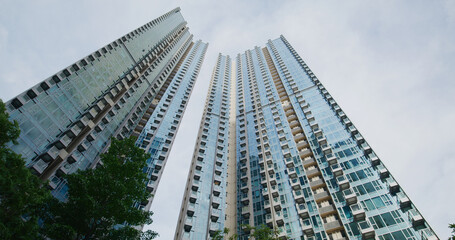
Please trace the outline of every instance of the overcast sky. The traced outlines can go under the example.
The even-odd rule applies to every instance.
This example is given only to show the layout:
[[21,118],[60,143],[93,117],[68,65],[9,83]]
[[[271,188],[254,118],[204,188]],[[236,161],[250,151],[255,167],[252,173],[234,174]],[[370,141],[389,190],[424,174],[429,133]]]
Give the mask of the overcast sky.
[[40,0],[29,1],[15,0],[0,0],[0,98],[6,101],[49,76],[115,39],[178,6],[182,7],[182,13],[195,37],[209,43],[209,49],[163,175],[152,209],[155,213],[152,228],[160,233],[160,239],[172,239],[173,237],[186,179],[212,69],[218,52],[233,55],[256,46],[263,46],[267,40],[276,38],[283,34],[307,63],[364,136],[437,233],[443,239],[449,236],[448,222],[455,223],[455,138],[455,1],[262,1],[163,1],[159,3],[155,1],[84,0],[74,1]]

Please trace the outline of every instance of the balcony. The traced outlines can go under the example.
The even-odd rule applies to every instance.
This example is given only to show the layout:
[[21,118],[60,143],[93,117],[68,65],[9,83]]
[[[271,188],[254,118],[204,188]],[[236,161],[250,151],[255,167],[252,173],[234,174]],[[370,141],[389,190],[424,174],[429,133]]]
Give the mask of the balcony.
[[385,179],[385,178],[389,177],[389,171],[382,165],[378,165],[377,167],[379,175],[381,179]]
[[269,175],[269,181],[271,185],[276,185],[277,184],[275,174],[271,175]]
[[290,122],[289,125],[291,128],[294,128],[298,126],[299,124],[300,123],[296,120],[294,120]]
[[342,120],[345,125],[349,127],[350,125],[351,127],[352,123],[348,118],[343,118],[343,120]]
[[192,189],[193,191],[197,191],[199,188],[200,181],[198,180],[193,180],[192,183]]
[[324,223],[324,227],[327,233],[329,234],[339,230],[343,229],[343,227],[338,220],[334,220],[326,223]]
[[402,192],[400,192],[396,194],[397,201],[400,206],[401,209],[403,210],[410,207],[411,206],[411,202],[407,196]]
[[195,167],[196,170],[201,170],[202,168],[202,163],[199,161],[197,161]]
[[57,176],[53,176],[53,178],[52,176],[49,182],[49,186],[51,190],[56,189],[61,182],[61,181]]
[[221,174],[223,171],[222,167],[218,166],[215,166],[215,174],[217,175],[221,175]]
[[71,142],[73,140],[67,135],[69,134],[66,134],[62,136],[55,144],[55,145],[58,149],[62,149],[67,147]]
[[185,220],[184,225],[184,229],[186,232],[190,232],[192,227],[192,222],[193,218],[191,217],[186,217]]
[[195,209],[195,204],[193,203],[189,203],[188,207],[187,208],[187,216],[193,217],[192,216],[194,215]]
[[305,202],[304,196],[302,190],[296,190],[298,191],[293,191],[293,195],[295,202],[299,203],[300,204]]
[[315,119],[313,114],[311,114],[311,111],[309,114],[305,114],[306,119],[309,121],[314,121]]
[[326,157],[326,159],[330,166],[331,165],[335,164],[337,163],[337,159],[335,155],[330,153],[331,154],[327,154]]
[[391,194],[394,194],[400,191],[400,188],[397,182],[391,177],[388,177],[386,181],[386,185],[387,185]]
[[344,189],[343,194],[347,204],[350,205],[357,203],[357,197],[354,191],[351,190],[351,188],[349,188],[345,190]]
[[301,127],[295,127],[297,128],[293,128],[292,131],[292,135],[294,135],[294,136],[298,134],[298,133],[302,133],[303,135],[303,131]]
[[322,135],[322,130],[320,128],[317,128],[313,129],[313,132],[316,137],[318,137]]
[[293,160],[295,159],[291,158],[285,158],[285,163],[288,168],[290,168],[294,167],[294,162]]
[[53,146],[45,153],[41,155],[40,159],[47,163],[53,161],[59,156],[60,152],[60,151],[64,152],[65,150],[60,150],[55,146]]
[[297,120],[297,116],[295,114],[291,114],[293,115],[287,117],[288,121]]
[[159,177],[159,170],[154,170],[150,178],[151,180],[156,181]]
[[372,154],[369,154],[369,158],[372,166],[376,166],[379,165],[380,161],[380,159],[376,156]]
[[360,221],[365,220],[365,212],[364,210],[359,203],[357,203],[350,206],[352,213],[353,216],[355,221]]
[[248,183],[244,182],[242,182],[241,185],[241,191],[245,193],[248,192],[249,188]]
[[247,218],[249,218],[250,214],[250,210],[249,206],[245,206],[241,208],[241,211],[242,217]]
[[281,212],[276,212],[275,217],[276,224],[279,226],[283,226],[284,224],[284,218],[282,212],[280,211]]
[[213,197],[212,202],[212,207],[216,209],[218,209],[218,208],[220,205],[220,198],[218,197]]
[[61,177],[70,173],[71,169],[71,166],[68,164],[63,164],[59,169],[58,167],[57,173],[56,171],[57,176]]
[[321,217],[325,217],[329,215],[335,214],[337,211],[331,203],[330,205],[321,207],[319,209],[319,213]]
[[271,211],[271,204],[270,200],[265,200],[264,203],[264,210],[268,213],[272,212]]
[[321,145],[327,144],[327,139],[325,138],[326,137],[321,135],[317,137],[318,143]]
[[273,198],[272,203],[275,210],[276,211],[280,211],[282,209],[280,199],[278,198]]
[[192,203],[195,203],[197,199],[197,192],[193,191],[192,190],[189,197],[189,201]]
[[306,157],[308,158],[303,159],[303,162],[302,163],[305,168],[307,168],[307,167],[316,165],[316,163],[315,159],[311,157]]
[[324,154],[330,154],[332,152],[331,147],[327,144],[325,144],[321,146],[321,148]]
[[340,190],[344,190],[349,188],[350,186],[349,180],[343,175],[342,175],[338,177],[337,176],[336,180],[340,188]]
[[358,131],[354,126],[350,126],[348,129],[348,130],[351,134],[353,136],[358,133]]
[[[261,176],[265,176],[265,171],[266,173],[265,167],[260,167],[260,172],[259,172]],[[247,172],[241,172],[241,175],[243,175],[247,176]]]
[[[240,177],[241,177],[241,181],[246,182],[248,181],[248,176],[247,172],[241,172]],[[263,169],[263,167],[261,167],[261,172]]]
[[311,150],[309,148],[306,148],[302,149],[299,153],[299,155],[301,159],[305,159],[307,157],[311,156],[312,154]]
[[365,142],[365,141],[362,135],[359,134],[361,133],[359,133],[355,135],[354,138],[359,145]]
[[200,180],[201,172],[200,170],[195,170],[193,176],[194,179],[196,180]]
[[[289,116],[294,113],[294,110],[291,108],[290,108],[286,111],[285,112],[286,116]],[[284,88],[283,89],[284,91]]]
[[358,223],[360,231],[362,235],[362,239],[374,239],[375,235],[375,233],[374,228],[370,225],[368,221],[363,221]]
[[273,228],[273,219],[271,214],[269,213],[270,214],[266,214],[265,219],[266,217],[266,224],[271,228]]
[[89,146],[88,145],[87,143],[83,142],[79,144],[77,148],[79,152],[83,152],[87,150]]
[[343,175],[343,171],[340,165],[338,164],[333,164],[332,166],[331,164],[331,169],[334,176],[337,177]]
[[148,180],[146,186],[146,188],[147,192],[151,193],[153,191],[154,187],[154,181]]
[[330,234],[329,235],[329,239],[334,240],[348,240],[348,238],[342,236],[344,235],[340,232],[342,231],[335,231]]
[[222,229],[222,227],[220,223],[212,222],[210,222],[209,225],[209,233],[211,236],[216,233],[216,232],[221,230],[222,231],[221,227]]
[[248,168],[247,164],[240,164],[240,169],[242,172],[246,172],[248,169]]
[[300,133],[296,135],[294,135],[294,138],[295,142],[298,142],[305,139],[305,135],[301,133]]
[[407,212],[408,216],[408,219],[412,222],[412,226],[415,228],[424,224],[425,221],[419,212],[415,209],[411,209]]
[[308,108],[309,106],[307,102],[303,101],[303,103],[302,101],[300,105],[302,109]]
[[291,153],[289,147],[287,145],[286,143],[286,145],[282,150],[282,155],[286,158],[292,157],[290,155]]
[[219,196],[221,192],[221,187],[217,185],[214,185],[213,188],[213,193],[215,196]]
[[304,148],[308,148],[309,146],[308,142],[304,140],[300,141],[297,143],[297,145],[298,150],[300,150]]
[[274,197],[274,198],[279,196],[278,189],[279,188],[275,185],[270,187],[272,188],[270,189],[273,197]]
[[303,219],[305,220],[301,220],[302,230],[306,236],[312,236],[314,234],[313,227],[311,223],[310,219]]
[[222,178],[220,176],[216,175],[214,177],[214,182],[216,185],[220,185],[222,181]]
[[361,147],[364,152],[365,155],[367,155],[372,152],[372,150],[370,146],[365,142],[361,144]]
[[309,213],[307,207],[306,209],[306,204],[302,203],[304,204],[298,204],[296,205],[297,211],[297,212],[302,219],[308,218],[309,217]]
[[325,183],[323,179],[316,179],[318,180],[310,181],[310,187],[314,190],[318,188],[320,188],[326,185],[325,184]]
[[80,126],[76,125],[73,125],[66,133],[68,136],[72,138],[78,135],[81,131],[82,130]]
[[292,167],[293,168],[288,168],[288,173],[289,177],[293,179],[296,178],[297,178],[297,176],[296,169]]
[[267,185],[268,181],[265,175],[261,175],[261,185],[265,188],[267,188]]
[[307,169],[306,171],[306,174],[308,178],[311,178],[318,175],[321,175],[321,173],[317,167],[311,169]]
[[316,120],[315,122],[314,118],[312,121],[309,121],[310,128],[314,129],[317,128],[318,128],[318,124]]
[[294,179],[290,179],[291,184],[290,182],[290,184],[293,190],[297,190],[301,189],[301,187],[300,182],[298,178],[292,178]]
[[90,119],[94,119],[98,113],[98,112],[95,108],[91,108],[86,114],[85,116],[86,116]]
[[305,115],[311,114],[311,110],[308,108],[304,108],[303,111]]
[[314,196],[315,201],[319,203],[320,202],[325,201],[331,198],[330,197],[330,196],[328,192],[326,191],[322,191],[324,192],[315,193]]
[[38,174],[42,174],[47,167],[48,165],[47,163],[40,159],[41,160],[39,160],[32,165],[32,169],[38,173]]
[[420,231],[421,239],[424,240],[439,240],[438,238],[433,231],[428,228],[426,228]]

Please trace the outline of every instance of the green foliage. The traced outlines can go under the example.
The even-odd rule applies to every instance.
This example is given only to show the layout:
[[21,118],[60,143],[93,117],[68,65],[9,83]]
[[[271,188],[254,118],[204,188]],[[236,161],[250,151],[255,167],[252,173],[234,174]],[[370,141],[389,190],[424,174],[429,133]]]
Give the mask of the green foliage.
[[[226,235],[227,237],[230,231],[228,228],[224,228],[223,232],[222,230],[220,230],[216,231],[211,238],[213,240],[221,240],[225,239]],[[238,234],[234,234],[230,236],[226,239],[233,240],[238,238]]]
[[6,109],[5,105],[1,99],[0,100],[0,148],[5,148],[6,143],[10,142],[11,141],[15,144],[17,144],[16,139],[19,137],[20,131],[17,121],[13,122],[9,121],[9,115],[10,114],[6,113]]
[[455,240],[455,224],[449,224],[449,228],[452,229],[452,233],[451,231],[452,236],[449,237],[449,240]]
[[19,136],[20,132],[17,121],[9,122],[9,116],[6,112],[4,103],[0,100],[0,239],[37,239],[39,230],[38,221],[38,217],[43,210],[44,205],[51,197],[49,190],[41,187],[42,182],[25,167],[25,163],[21,155],[14,153],[6,144],[10,142],[17,144],[16,140]]
[[68,184],[68,198],[67,202],[52,201],[49,205],[48,213],[44,218],[45,223],[43,232],[46,236],[56,240],[61,239],[153,239],[158,235],[152,231],[143,233],[132,226],[136,226],[152,223],[151,217],[152,213],[135,208],[132,204],[146,201],[151,195],[145,189],[146,176],[143,170],[149,155],[136,146],[133,138],[122,140],[111,139],[111,145],[107,153],[101,155],[102,166],[96,168],[77,172],[66,177]]
[[278,236],[280,232],[278,229],[272,229],[270,228],[266,225],[263,224],[255,227],[248,225],[244,225],[243,227],[250,232],[250,239],[261,240],[278,240]]

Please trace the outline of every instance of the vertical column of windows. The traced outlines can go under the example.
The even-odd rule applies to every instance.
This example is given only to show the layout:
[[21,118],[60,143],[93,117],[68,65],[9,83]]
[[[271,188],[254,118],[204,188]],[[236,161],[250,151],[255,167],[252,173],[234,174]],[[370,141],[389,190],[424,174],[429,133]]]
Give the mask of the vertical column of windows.
[[[318,214],[322,219],[325,233],[334,238],[345,236],[345,232],[340,221],[339,215],[327,188],[326,183],[322,175],[319,164],[314,159],[313,153],[307,141],[302,127],[297,119],[296,114],[290,100],[287,92],[280,77],[277,74],[275,83],[276,87],[280,94],[280,99],[283,105],[289,127],[291,128],[295,143],[307,177],[309,181],[310,188],[313,194],[313,197],[318,210]],[[297,174],[292,174],[294,162],[289,153],[285,158],[288,164],[291,179],[290,180],[293,190],[296,190],[295,195],[299,193],[301,185],[297,178],[292,179],[293,175],[295,178]],[[317,216],[315,219],[308,218],[301,221],[303,231],[308,235],[314,235],[314,230],[313,225],[318,226]],[[269,46],[274,54],[280,68],[286,70],[285,66],[274,45],[269,42]],[[269,58],[269,67],[276,68],[271,60],[269,55],[267,49],[263,49]],[[324,147],[323,151],[328,154],[331,150]],[[300,206],[296,209],[301,212]],[[305,101],[300,102],[305,106]],[[306,212],[304,215],[307,216]]]

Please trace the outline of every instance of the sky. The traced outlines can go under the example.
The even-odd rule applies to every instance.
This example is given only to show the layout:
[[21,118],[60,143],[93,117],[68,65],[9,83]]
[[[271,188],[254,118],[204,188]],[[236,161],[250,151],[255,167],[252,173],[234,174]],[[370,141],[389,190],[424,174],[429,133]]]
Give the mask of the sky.
[[320,80],[363,135],[442,240],[449,236],[448,223],[455,223],[455,137],[455,43],[455,1],[390,1],[279,1],[263,0],[241,1],[222,1],[196,0],[192,1],[100,0],[61,1],[55,0],[0,0],[0,98],[6,101],[104,45],[174,8],[179,6],[195,38],[209,43],[208,51],[168,160],[152,207],[155,222],[149,228],[158,231],[161,239],[173,239],[189,167],[212,70],[219,52],[233,56],[255,46],[264,46],[268,39],[274,39],[283,34]]

